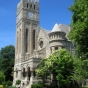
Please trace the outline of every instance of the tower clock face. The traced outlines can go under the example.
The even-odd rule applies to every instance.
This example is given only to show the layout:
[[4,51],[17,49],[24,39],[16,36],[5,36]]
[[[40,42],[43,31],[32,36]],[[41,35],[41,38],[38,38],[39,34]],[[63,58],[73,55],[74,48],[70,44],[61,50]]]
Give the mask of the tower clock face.
[[28,15],[29,18],[34,18],[34,14],[31,12],[29,12]]

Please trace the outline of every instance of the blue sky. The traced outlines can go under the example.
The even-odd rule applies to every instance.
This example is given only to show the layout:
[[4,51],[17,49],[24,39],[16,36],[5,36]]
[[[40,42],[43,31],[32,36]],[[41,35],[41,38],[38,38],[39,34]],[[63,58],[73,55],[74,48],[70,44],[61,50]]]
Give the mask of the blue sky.
[[[40,0],[40,26],[45,29],[50,30],[52,30],[53,27],[56,22],[59,24],[59,23],[63,24],[70,25],[71,21],[71,19],[72,13],[67,9],[73,4],[73,0]],[[16,9],[17,3],[21,0],[0,0],[0,49],[8,45],[10,45],[10,44],[15,46],[16,29]]]

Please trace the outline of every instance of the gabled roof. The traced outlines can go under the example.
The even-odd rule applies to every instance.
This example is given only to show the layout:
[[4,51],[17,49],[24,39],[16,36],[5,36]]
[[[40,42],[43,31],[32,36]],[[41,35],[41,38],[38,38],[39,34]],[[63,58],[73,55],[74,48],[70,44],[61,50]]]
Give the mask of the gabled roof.
[[48,30],[46,30],[40,27],[40,31],[41,29],[46,36],[47,37],[49,36],[47,35],[51,32]]

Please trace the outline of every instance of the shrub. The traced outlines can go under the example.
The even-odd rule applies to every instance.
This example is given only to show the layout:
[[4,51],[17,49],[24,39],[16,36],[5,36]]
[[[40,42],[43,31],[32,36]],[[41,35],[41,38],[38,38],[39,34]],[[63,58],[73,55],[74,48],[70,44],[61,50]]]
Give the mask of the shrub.
[[0,88],[3,88],[3,85],[0,85]]
[[21,80],[16,80],[16,84],[19,85],[21,82]]
[[11,81],[7,81],[7,85],[10,86],[12,86],[12,82]]
[[11,86],[8,88],[17,88],[15,86]]
[[34,84],[30,86],[32,87],[30,88],[43,88],[43,85],[41,84]]
[[88,86],[84,86],[83,88],[88,88]]
[[2,84],[5,80],[5,76],[3,72],[1,70],[0,72],[0,82],[1,86]]
[[3,88],[7,88],[7,83],[5,82],[1,83],[3,84]]

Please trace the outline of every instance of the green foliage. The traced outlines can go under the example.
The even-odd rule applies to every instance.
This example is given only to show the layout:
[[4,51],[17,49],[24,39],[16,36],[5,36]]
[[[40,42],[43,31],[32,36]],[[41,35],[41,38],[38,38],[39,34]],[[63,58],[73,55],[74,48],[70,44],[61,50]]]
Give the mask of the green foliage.
[[[36,69],[37,75],[38,76],[42,76],[47,75],[48,76],[52,71],[53,74],[58,73],[60,74],[56,74],[57,81],[59,77],[60,81],[59,79],[61,87],[63,85],[69,84],[72,78],[74,65],[73,64],[73,58],[71,56],[70,52],[65,50],[66,49],[62,49],[58,51],[57,51],[52,54],[47,58],[42,60],[39,65],[39,68]],[[56,57],[56,53],[58,53],[58,57]],[[57,63],[57,66],[53,65],[56,63]]]
[[7,85],[10,86],[12,86],[12,81],[7,81]]
[[16,84],[19,85],[21,82],[21,80],[16,80]]
[[13,45],[10,45],[5,47],[0,50],[0,58],[4,58],[13,59],[15,55],[15,49]]
[[15,86],[11,86],[8,88],[17,88]]
[[7,82],[3,82],[3,88],[7,88],[8,86],[7,87]]
[[71,12],[72,10],[73,16],[72,17],[71,30],[69,34],[69,37],[76,46],[76,53],[78,56],[79,58],[80,56],[83,57],[85,56],[85,58],[88,58],[88,1],[86,0],[74,0],[74,4],[69,8],[70,10]]
[[30,86],[32,87],[30,88],[43,88],[43,85],[41,84],[34,84]]
[[12,82],[13,78],[11,75],[11,74],[13,70],[12,68],[14,65],[15,51],[15,47],[11,45],[10,45],[8,46],[7,46],[1,49],[0,52],[0,71],[1,69],[4,73],[6,77],[6,79],[5,77],[6,81],[11,80]]
[[88,86],[84,86],[83,88],[88,88]]
[[70,10],[71,12],[72,10],[73,15],[72,17],[71,30],[68,37],[70,38],[75,45],[76,53],[76,57],[74,57],[74,66],[75,64],[74,70],[74,74],[73,78],[79,83],[81,83],[83,79],[84,79],[88,78],[88,59],[87,61],[88,57],[88,0],[74,0],[74,1],[73,5],[69,8]]
[[5,76],[3,72],[1,70],[0,72],[0,86],[5,80]]
[[3,85],[0,85],[0,88],[3,88]]
[[88,60],[83,60],[79,58],[75,57],[74,58],[74,72],[73,79],[75,80],[79,83],[80,83],[85,79],[88,77]]

